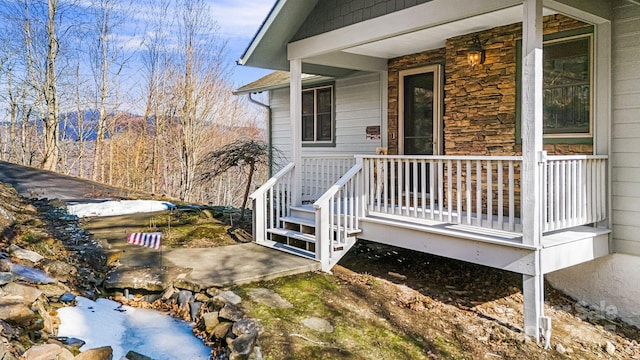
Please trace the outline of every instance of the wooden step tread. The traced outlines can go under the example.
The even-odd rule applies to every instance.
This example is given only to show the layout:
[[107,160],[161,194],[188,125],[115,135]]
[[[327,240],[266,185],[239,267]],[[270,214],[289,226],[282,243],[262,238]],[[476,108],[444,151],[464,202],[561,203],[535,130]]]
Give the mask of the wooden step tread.
[[310,227],[315,227],[315,222],[314,220],[297,217],[291,216],[286,216],[288,217],[284,217],[280,218],[281,221],[289,223],[302,225]]
[[292,230],[280,228],[272,228],[267,230],[269,233],[278,235],[299,240],[311,243],[315,243],[316,241],[315,236],[311,234],[307,234]]
[[313,205],[300,205],[296,206],[292,206],[289,208],[293,211],[298,211],[308,213],[315,213],[315,209],[314,209]]
[[318,261],[315,258],[315,253],[302,249],[288,245],[276,242],[269,240],[263,241],[261,245],[265,246],[295,255],[301,256]]

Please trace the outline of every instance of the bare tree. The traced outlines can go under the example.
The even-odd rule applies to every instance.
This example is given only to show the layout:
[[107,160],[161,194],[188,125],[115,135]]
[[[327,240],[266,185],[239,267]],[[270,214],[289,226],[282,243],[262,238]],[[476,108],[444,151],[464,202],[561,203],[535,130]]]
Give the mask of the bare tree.
[[180,198],[189,199],[192,194],[197,165],[202,151],[206,125],[215,121],[217,101],[222,98],[221,94],[230,91],[224,79],[225,69],[223,58],[226,44],[218,37],[215,22],[208,15],[207,7],[203,0],[181,0],[179,4],[180,14],[178,18],[178,42],[179,51],[174,58],[175,70],[173,101],[175,107],[176,119],[180,124],[178,140],[179,144],[180,184]]
[[118,3],[118,0],[94,0],[93,5],[95,21],[95,42],[91,52],[92,66],[97,89],[96,102],[98,112],[96,136],[93,159],[92,174],[92,179],[105,181],[106,177],[105,166],[104,141],[108,125],[109,110],[113,113],[114,109],[107,109],[109,97],[114,94],[113,78],[120,74],[124,61],[121,50],[122,46],[113,41],[114,28],[123,24],[124,14],[116,15],[115,8]]
[[262,141],[258,141],[250,139],[241,139],[212,151],[205,156],[202,161],[202,167],[210,170],[203,172],[200,177],[200,182],[209,181],[226,173],[232,168],[249,167],[241,208],[241,214],[240,219],[244,219],[245,209],[246,205],[256,167],[261,164],[265,166],[268,162],[268,144]]
[[60,123],[57,84],[56,62],[59,52],[59,46],[58,37],[56,31],[56,18],[58,10],[58,0],[48,0],[47,23],[46,27],[47,41],[46,63],[45,74],[45,82],[42,90],[44,95],[44,99],[46,104],[46,113],[43,119],[43,138],[44,146],[43,151],[44,155],[41,164],[44,169],[52,171],[56,170],[59,158],[58,132]]

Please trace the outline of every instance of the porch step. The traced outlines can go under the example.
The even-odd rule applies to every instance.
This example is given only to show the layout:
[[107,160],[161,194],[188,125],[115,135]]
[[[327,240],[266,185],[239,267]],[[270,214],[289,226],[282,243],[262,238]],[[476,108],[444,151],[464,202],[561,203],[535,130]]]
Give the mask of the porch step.
[[283,217],[279,219],[283,222],[301,225],[309,227],[315,228],[315,220],[292,216],[286,216],[288,217]]
[[267,230],[269,233],[282,236],[284,237],[291,238],[303,241],[310,243],[315,243],[316,241],[315,236],[310,234],[300,233],[302,232],[287,229],[279,228],[272,228]]
[[307,213],[311,213],[315,214],[315,210],[313,206],[314,205],[306,204],[302,204],[304,205],[292,206],[289,208],[293,211],[298,211]]
[[285,244],[269,240],[265,240],[261,245],[265,246],[295,255],[301,256],[315,260],[315,253],[300,248]]
[[294,206],[290,207],[290,212],[291,210],[290,216],[298,218],[300,218],[308,220],[315,221],[315,210],[312,205],[301,205],[297,206]]

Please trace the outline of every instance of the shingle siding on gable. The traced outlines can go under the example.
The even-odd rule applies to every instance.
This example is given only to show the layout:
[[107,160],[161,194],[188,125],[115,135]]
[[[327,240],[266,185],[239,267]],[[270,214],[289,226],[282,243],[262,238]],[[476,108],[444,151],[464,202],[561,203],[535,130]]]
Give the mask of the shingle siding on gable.
[[431,1],[432,0],[320,0],[292,40],[294,41],[309,37],[367,20]]

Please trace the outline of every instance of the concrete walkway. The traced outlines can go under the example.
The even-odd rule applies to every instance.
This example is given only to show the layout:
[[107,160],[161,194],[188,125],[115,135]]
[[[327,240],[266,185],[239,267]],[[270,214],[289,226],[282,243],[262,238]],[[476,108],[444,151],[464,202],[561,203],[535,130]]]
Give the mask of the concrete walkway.
[[268,248],[254,243],[235,245],[205,249],[195,248],[172,249],[163,253],[165,266],[175,266],[192,268],[193,272],[186,278],[202,287],[200,288],[219,287],[233,284],[237,285],[262,280],[267,280],[283,276],[319,270],[320,262]]
[[[168,249],[161,252],[155,250],[127,244],[125,232],[117,241],[109,241],[112,250],[120,253],[120,263],[125,267],[150,266],[175,266],[194,269],[188,279],[204,288],[246,283],[316,270],[320,270],[320,263],[312,260],[271,249],[253,243],[211,248],[196,248]],[[24,197],[57,198],[69,201],[73,199],[77,202],[92,202],[94,197],[129,197],[131,193],[99,183],[38,169],[0,161],[0,182],[10,183]]]

